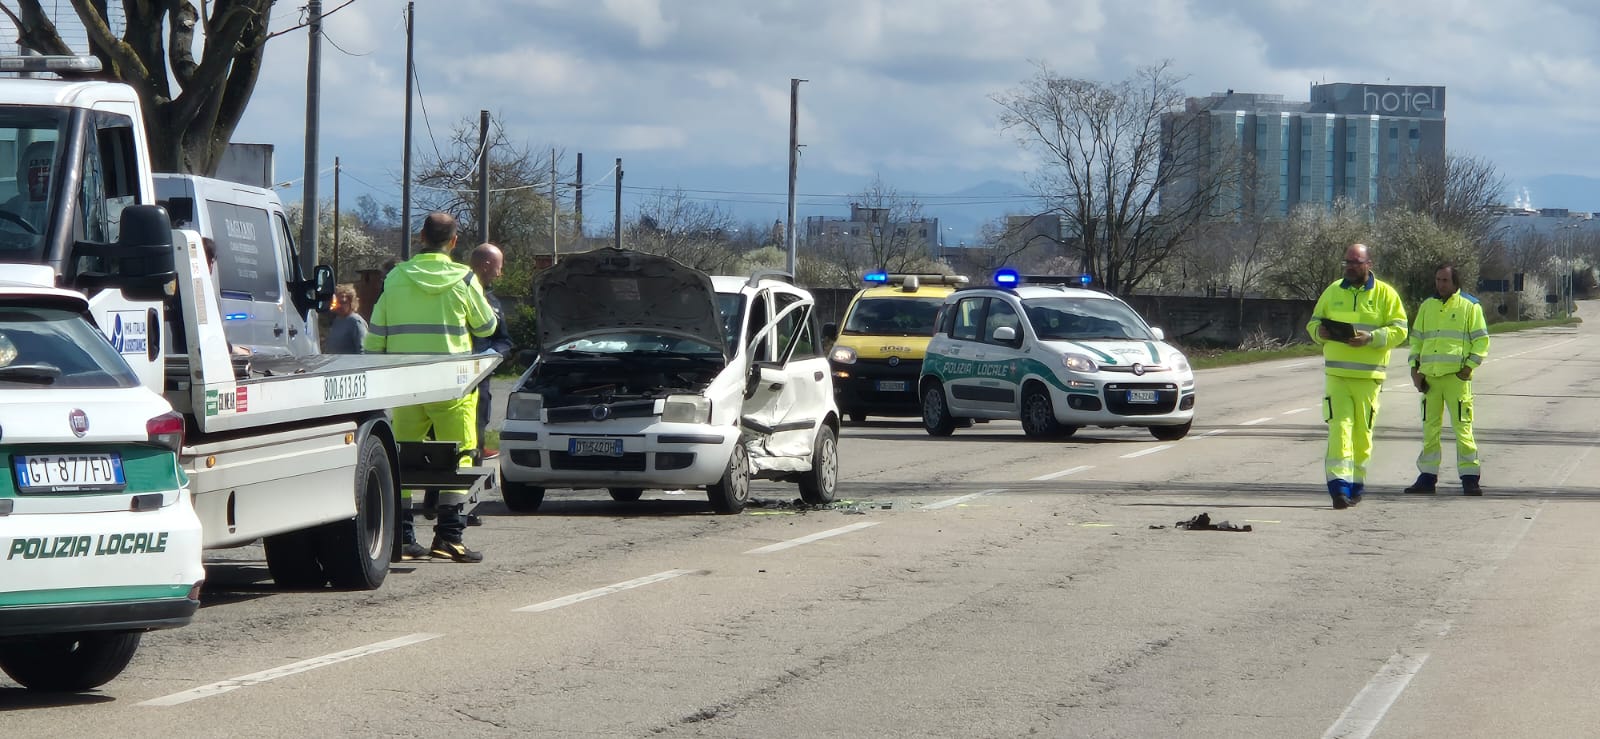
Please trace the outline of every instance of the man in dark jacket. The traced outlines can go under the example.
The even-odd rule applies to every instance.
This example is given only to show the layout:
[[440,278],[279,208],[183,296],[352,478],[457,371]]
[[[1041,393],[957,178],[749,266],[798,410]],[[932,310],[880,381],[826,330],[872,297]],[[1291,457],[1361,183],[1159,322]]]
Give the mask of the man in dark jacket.
[[[512,346],[502,306],[492,288],[503,272],[503,253],[498,247],[490,243],[484,243],[475,248],[470,254],[469,265],[477,277],[485,298],[497,318],[497,328],[491,336],[473,338],[473,353],[491,351],[503,357],[507,356]],[[491,459],[498,456],[498,449],[486,447],[483,443],[492,411],[491,379],[485,379],[478,387],[477,416],[478,438],[483,459]]]

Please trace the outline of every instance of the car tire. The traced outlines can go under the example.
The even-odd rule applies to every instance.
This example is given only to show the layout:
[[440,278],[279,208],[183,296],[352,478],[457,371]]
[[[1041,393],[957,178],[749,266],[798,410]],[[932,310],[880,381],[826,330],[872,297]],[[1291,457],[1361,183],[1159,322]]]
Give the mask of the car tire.
[[1183,439],[1190,431],[1192,426],[1192,420],[1181,425],[1173,426],[1153,426],[1149,427],[1149,431],[1154,438],[1161,441],[1175,441]]
[[819,429],[814,443],[810,470],[802,474],[799,480],[799,488],[802,500],[810,505],[821,505],[834,502],[838,476],[838,448],[837,437],[832,427],[825,423]]
[[263,544],[269,573],[279,588],[294,590],[322,589],[329,579],[318,557],[317,529],[308,529],[264,537]]
[[545,497],[545,488],[511,480],[502,480],[500,487],[502,499],[508,509],[518,513],[530,513],[538,511]]
[[938,382],[931,382],[923,389],[922,416],[924,428],[929,435],[939,437],[951,436],[956,428],[957,420],[949,412],[942,384]]
[[376,590],[384,582],[391,562],[398,523],[398,493],[393,469],[382,439],[364,429],[361,438],[353,484],[357,515],[350,519],[327,524],[316,529],[318,558],[329,581],[335,588],[353,590]]
[[608,488],[608,492],[614,501],[625,502],[633,502],[637,501],[641,498],[644,491],[642,488]]
[[141,632],[85,632],[47,635],[34,638],[0,643],[0,670],[25,687],[33,690],[49,692],[78,692],[100,687],[120,674],[134,656],[141,639]]
[[1025,435],[1031,438],[1042,439],[1061,437],[1063,428],[1054,414],[1053,402],[1047,389],[1037,384],[1031,384],[1024,390],[1020,413],[1020,417]]
[[735,514],[741,512],[748,502],[750,491],[750,476],[748,456],[742,443],[736,443],[721,479],[707,487],[708,500],[716,512],[724,514]]
[[1081,428],[1077,426],[1062,426],[1058,436],[1061,438],[1070,438]]

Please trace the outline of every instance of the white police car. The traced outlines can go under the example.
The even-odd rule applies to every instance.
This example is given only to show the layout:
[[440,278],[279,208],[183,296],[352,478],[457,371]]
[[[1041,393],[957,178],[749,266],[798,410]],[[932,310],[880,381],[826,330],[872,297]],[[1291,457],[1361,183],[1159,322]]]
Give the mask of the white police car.
[[0,265],[0,459],[6,467],[0,477],[0,670],[28,688],[71,692],[96,687],[114,678],[132,658],[143,631],[185,625],[197,611],[202,575],[200,526],[176,456],[184,437],[184,421],[163,398],[148,390],[89,318],[89,307],[81,294],[54,288],[54,274],[49,266]]
[[748,501],[752,477],[795,481],[807,503],[827,503],[835,497],[839,418],[812,295],[785,280],[761,273],[748,277],[712,277],[664,257],[626,250],[603,249],[569,256],[536,278],[533,290],[541,352],[510,394],[501,440],[501,492],[506,505],[517,512],[537,510],[548,488],[605,488],[618,501],[637,501],[645,490],[704,486],[714,509],[728,514],[742,510]]
[[996,287],[962,289],[947,298],[925,359],[919,383],[924,425],[930,435],[946,436],[967,419],[1020,419],[1028,437],[1065,437],[1085,426],[1143,426],[1158,440],[1177,440],[1189,433],[1194,412],[1195,376],[1181,351],[1163,341],[1161,329],[1152,328],[1127,304],[1106,292],[1056,285],[1020,285],[1016,272],[1005,270],[995,276]]

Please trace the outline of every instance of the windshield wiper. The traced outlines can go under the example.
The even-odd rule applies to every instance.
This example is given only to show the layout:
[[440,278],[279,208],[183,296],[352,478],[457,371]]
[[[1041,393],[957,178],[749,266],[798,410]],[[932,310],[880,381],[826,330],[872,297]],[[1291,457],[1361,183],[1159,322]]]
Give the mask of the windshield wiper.
[[30,364],[28,365],[13,365],[0,368],[0,381],[42,385],[52,385],[62,374],[61,368],[46,364]]

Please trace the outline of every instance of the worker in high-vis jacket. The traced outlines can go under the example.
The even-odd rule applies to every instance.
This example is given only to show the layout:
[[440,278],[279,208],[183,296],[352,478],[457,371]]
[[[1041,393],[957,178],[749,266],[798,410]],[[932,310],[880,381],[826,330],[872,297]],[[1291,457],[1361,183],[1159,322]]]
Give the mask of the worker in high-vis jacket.
[[[421,252],[395,267],[385,278],[383,292],[375,305],[363,345],[366,353],[427,354],[471,354],[473,336],[486,337],[494,333],[498,321],[471,269],[452,260],[449,254],[456,242],[456,221],[451,215],[435,212],[426,217],[421,230]],[[478,445],[476,419],[476,390],[461,398],[393,409],[396,441],[419,441],[429,438],[430,428],[433,440],[459,442],[459,466],[471,466]],[[425,550],[416,542],[409,514],[402,515],[403,559],[419,559],[425,555],[460,562],[481,562],[482,554],[467,548],[463,541],[466,491],[440,491],[432,548]],[[403,507],[409,512],[411,491],[402,491]]]
[[1367,470],[1373,447],[1373,434],[1379,408],[1379,395],[1392,349],[1403,344],[1407,336],[1407,317],[1400,296],[1392,286],[1374,277],[1368,246],[1355,243],[1344,252],[1344,277],[1326,288],[1317,301],[1306,330],[1323,349],[1326,387],[1322,411],[1329,428],[1325,465],[1328,492],[1334,509],[1343,509],[1360,502],[1364,493]]
[[1423,446],[1417,460],[1419,475],[1416,482],[1403,492],[1410,494],[1435,494],[1442,460],[1441,438],[1444,415],[1448,414],[1455,438],[1457,470],[1464,495],[1481,496],[1480,460],[1473,432],[1472,375],[1488,356],[1489,336],[1482,308],[1477,299],[1460,290],[1458,273],[1454,265],[1441,265],[1434,275],[1436,295],[1423,302],[1411,327],[1409,363],[1413,384],[1423,395]]

